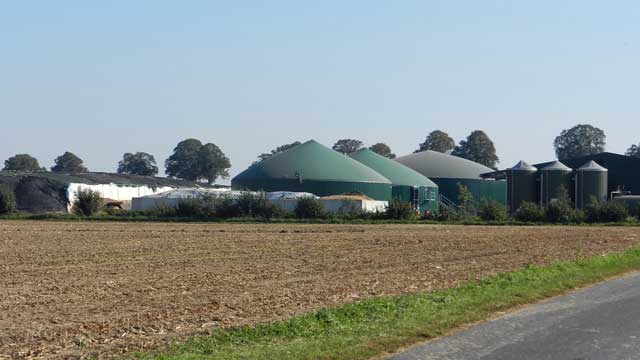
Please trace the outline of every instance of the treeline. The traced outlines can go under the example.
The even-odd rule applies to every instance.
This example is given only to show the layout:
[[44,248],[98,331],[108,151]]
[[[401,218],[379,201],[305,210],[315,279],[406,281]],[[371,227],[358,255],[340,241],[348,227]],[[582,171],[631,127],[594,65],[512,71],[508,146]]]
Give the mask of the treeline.
[[[228,177],[231,164],[230,160],[218,146],[212,143],[203,144],[199,139],[185,139],[175,147],[171,156],[165,160],[164,166],[167,176],[186,180],[213,183],[216,179]],[[496,170],[499,159],[494,143],[484,131],[476,130],[457,143],[443,130],[434,130],[428,134],[424,142],[418,144],[417,152],[429,150],[446,153],[476,162]],[[605,152],[606,138],[604,131],[591,125],[581,124],[562,131],[554,140],[555,154],[560,160]],[[142,152],[125,153],[117,166],[117,173],[147,176],[155,176],[160,172],[153,154]],[[18,154],[5,160],[4,171],[36,172],[48,171],[30,154]],[[81,158],[70,152],[66,152],[54,160],[54,166],[49,170],[60,173],[82,173],[88,171]],[[349,154],[366,147],[362,141],[355,139],[340,139],[333,145],[333,149],[344,154]],[[258,154],[258,161],[263,161],[272,156],[301,144],[298,140],[292,143],[281,145],[269,152]],[[396,157],[390,146],[379,141],[368,148],[381,155],[392,159]],[[630,146],[626,152],[628,156],[640,157],[640,144]]]

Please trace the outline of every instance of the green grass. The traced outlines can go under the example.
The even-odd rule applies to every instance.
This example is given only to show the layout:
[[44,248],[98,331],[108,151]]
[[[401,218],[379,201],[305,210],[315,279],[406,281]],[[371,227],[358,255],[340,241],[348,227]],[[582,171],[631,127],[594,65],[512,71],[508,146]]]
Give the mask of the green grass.
[[460,326],[485,319],[497,312],[560,294],[572,289],[597,282],[633,270],[640,269],[640,249],[633,249],[620,254],[609,255],[541,267],[535,266],[473,282],[451,289],[430,293],[378,298],[350,304],[337,308],[324,309],[308,314],[295,317],[288,321],[216,330],[205,336],[201,335],[150,353],[136,354],[135,358],[152,359],[367,359],[384,355],[418,342],[445,334]]

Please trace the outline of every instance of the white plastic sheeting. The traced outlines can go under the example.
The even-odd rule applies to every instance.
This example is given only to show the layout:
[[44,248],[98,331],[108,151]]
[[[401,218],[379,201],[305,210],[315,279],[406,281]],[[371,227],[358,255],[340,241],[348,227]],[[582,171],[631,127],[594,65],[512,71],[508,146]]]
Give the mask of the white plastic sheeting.
[[171,187],[158,187],[154,188],[146,186],[140,186],[118,185],[114,183],[93,185],[77,183],[70,183],[67,188],[67,192],[66,194],[68,202],[67,206],[70,211],[72,206],[77,198],[77,193],[80,189],[96,191],[104,198],[119,201],[130,201],[134,198],[152,195],[169,191],[175,189]]
[[[167,192],[140,197],[133,198],[132,203],[132,210],[148,210],[159,206],[176,207],[182,200],[207,196],[228,196],[232,198],[236,198],[247,192],[239,191],[234,191],[227,189],[208,189],[194,188],[192,189],[183,189],[171,190]],[[385,211],[388,204],[386,201],[366,200],[350,200],[320,199],[327,211],[334,212],[360,211],[365,212],[381,212]],[[288,211],[294,211],[298,201],[300,198],[311,197],[318,199],[318,197],[310,193],[299,192],[271,192],[265,194],[268,201]],[[256,191],[251,193],[258,194]]]

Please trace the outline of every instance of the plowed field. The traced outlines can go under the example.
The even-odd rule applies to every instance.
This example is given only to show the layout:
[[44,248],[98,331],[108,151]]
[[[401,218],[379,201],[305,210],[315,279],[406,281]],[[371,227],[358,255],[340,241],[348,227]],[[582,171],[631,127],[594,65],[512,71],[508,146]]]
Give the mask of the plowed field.
[[0,222],[0,358],[108,356],[164,344],[169,340],[219,327],[286,318],[298,313],[381,295],[392,295],[446,288],[465,281],[520,268],[529,264],[540,264],[620,251],[640,245],[640,227],[501,227],[406,225],[280,225],[32,222]]

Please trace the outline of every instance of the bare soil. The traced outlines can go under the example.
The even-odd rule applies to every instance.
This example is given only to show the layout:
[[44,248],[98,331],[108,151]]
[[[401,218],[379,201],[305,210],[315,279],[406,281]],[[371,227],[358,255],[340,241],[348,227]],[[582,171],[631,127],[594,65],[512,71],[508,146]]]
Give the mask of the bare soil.
[[110,357],[134,350],[149,349],[186,336],[220,327],[283,319],[318,308],[338,305],[376,296],[429,291],[451,287],[462,282],[524,267],[529,264],[542,264],[622,251],[640,245],[640,227],[502,227],[407,225],[285,225],[37,222],[4,222],[0,223],[0,358],[61,358],[93,356]]

